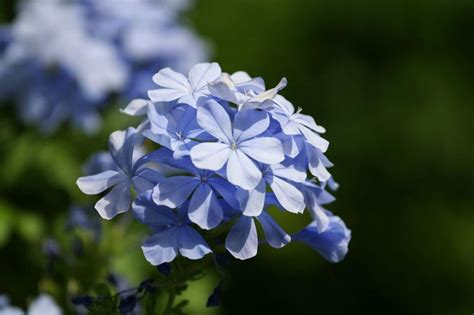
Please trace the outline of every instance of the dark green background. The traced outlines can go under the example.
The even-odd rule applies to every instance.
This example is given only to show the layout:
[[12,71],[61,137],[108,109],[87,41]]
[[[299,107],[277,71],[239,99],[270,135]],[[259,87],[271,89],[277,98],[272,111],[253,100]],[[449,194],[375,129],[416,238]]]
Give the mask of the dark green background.
[[[353,233],[349,254],[341,264],[329,264],[305,246],[293,244],[281,250],[262,248],[257,258],[232,265],[221,314],[471,314],[474,310],[474,143],[474,2],[466,0],[433,1],[371,0],[201,0],[184,19],[214,46],[214,58],[226,72],[245,70],[252,75],[264,77],[269,87],[274,85],[285,75],[290,83],[282,93],[328,130],[326,137],[331,143],[327,156],[337,165],[331,170],[341,187],[336,194],[337,201],[328,207],[343,218]],[[111,114],[101,135],[87,139],[67,129],[50,139],[37,136],[32,128],[18,127],[7,114],[14,112],[2,107],[0,139],[1,145],[0,201],[13,208],[33,210],[43,218],[64,210],[72,198],[81,198],[72,181],[80,172],[78,167],[90,152],[105,148],[107,134],[113,129],[130,124],[121,115]],[[22,275],[29,267],[28,256],[21,249],[25,242],[18,231],[0,248],[0,290],[17,297],[32,292],[39,274],[31,270],[31,277]],[[280,222],[291,229],[302,224],[303,220],[284,217]],[[1,16],[8,20],[10,1],[1,0]],[[14,174],[10,164],[17,165],[18,156],[26,159]],[[33,144],[47,153],[36,153]],[[23,141],[24,149],[17,149],[18,141]],[[21,150],[11,158],[13,150]]]

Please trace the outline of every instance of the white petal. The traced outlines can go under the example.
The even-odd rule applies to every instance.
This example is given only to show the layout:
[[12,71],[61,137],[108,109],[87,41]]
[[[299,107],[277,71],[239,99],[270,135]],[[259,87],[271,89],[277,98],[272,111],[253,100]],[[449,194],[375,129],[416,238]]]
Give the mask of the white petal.
[[252,160],[247,157],[244,153],[239,150],[231,151],[228,159],[227,168],[227,177],[229,181],[233,184],[238,186],[246,190],[251,190],[255,188],[259,183],[262,177],[262,173],[261,172]]
[[194,91],[197,91],[207,87],[207,84],[216,80],[220,77],[221,73],[221,67],[216,63],[201,63],[194,66],[189,73],[189,79],[191,86]]
[[98,194],[113,186],[122,181],[128,179],[123,175],[116,171],[109,170],[92,176],[80,177],[76,182],[77,185],[83,193],[90,195]]
[[197,123],[205,130],[210,134],[219,140],[225,143],[231,143],[233,138],[232,131],[232,127],[229,115],[222,106],[214,100],[211,100],[206,103],[200,106],[197,111]]
[[191,158],[194,165],[199,168],[204,169],[212,170],[216,171],[220,169],[225,165],[228,160],[229,156],[231,152],[229,145],[221,143],[202,143],[193,147],[190,152]]
[[267,164],[274,164],[282,162],[284,159],[284,152],[283,147],[281,141],[275,138],[265,137],[260,137],[239,143],[239,149],[249,156],[253,159],[260,162]]
[[273,177],[272,181],[269,183],[271,188],[279,202],[287,211],[294,213],[302,213],[305,208],[305,202],[303,193],[294,186],[287,182],[277,177]]

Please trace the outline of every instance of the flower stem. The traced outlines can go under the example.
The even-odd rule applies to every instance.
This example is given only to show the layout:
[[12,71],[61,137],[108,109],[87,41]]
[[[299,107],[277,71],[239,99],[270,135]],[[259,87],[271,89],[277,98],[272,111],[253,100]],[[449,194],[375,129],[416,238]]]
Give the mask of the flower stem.
[[168,301],[165,310],[163,314],[166,315],[167,315],[171,314],[175,299],[176,295],[175,289],[172,287],[171,287],[168,292]]

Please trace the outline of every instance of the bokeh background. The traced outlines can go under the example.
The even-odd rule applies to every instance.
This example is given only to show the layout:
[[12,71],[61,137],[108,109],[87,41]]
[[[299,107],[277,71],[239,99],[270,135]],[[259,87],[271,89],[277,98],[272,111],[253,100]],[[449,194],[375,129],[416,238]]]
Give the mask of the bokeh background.
[[[470,314],[474,311],[474,4],[472,0],[382,0],[200,0],[183,20],[212,43],[215,59],[226,72],[245,70],[254,76],[263,76],[269,86],[274,86],[283,75],[290,81],[283,94],[328,130],[326,137],[332,143],[327,155],[335,164],[332,173],[341,186],[336,195],[337,201],[328,207],[342,217],[351,229],[353,237],[347,258],[341,264],[330,264],[304,245],[292,244],[281,250],[262,248],[256,258],[231,265],[221,309],[194,308],[191,314]],[[23,305],[25,296],[35,296],[43,273],[44,263],[41,253],[42,240],[57,231],[56,217],[64,217],[70,203],[85,200],[74,184],[81,171],[80,166],[91,153],[105,148],[109,132],[135,123],[117,111],[118,105],[104,111],[105,123],[100,135],[87,136],[66,127],[48,138],[15,120],[13,105],[7,103],[0,107],[0,292],[8,293],[16,304]],[[138,283],[147,269],[138,248],[129,247],[114,266],[128,277],[131,283]],[[211,280],[191,292],[192,304],[203,305],[215,282]],[[13,18],[15,1],[0,0],[0,20],[6,23]],[[286,217],[279,221],[290,230],[300,228],[305,220]]]

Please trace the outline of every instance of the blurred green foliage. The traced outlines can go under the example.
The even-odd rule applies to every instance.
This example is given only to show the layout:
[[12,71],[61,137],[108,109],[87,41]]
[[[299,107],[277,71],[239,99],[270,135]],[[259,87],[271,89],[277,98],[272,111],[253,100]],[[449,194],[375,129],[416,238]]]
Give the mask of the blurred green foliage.
[[[471,314],[474,310],[474,172],[474,88],[474,2],[469,0],[384,0],[200,0],[185,19],[213,44],[215,58],[227,72],[241,70],[264,77],[270,87],[285,75],[290,84],[282,93],[328,130],[326,137],[332,142],[327,156],[337,165],[332,171],[342,188],[336,193],[337,201],[328,207],[342,217],[353,232],[349,255],[340,265],[329,264],[309,249],[299,244],[293,244],[281,250],[262,248],[256,259],[232,264],[225,287],[222,314],[358,314]],[[94,201],[80,194],[75,185],[82,164],[92,152],[106,149],[108,133],[136,123],[118,112],[118,104],[106,109],[104,128],[98,135],[87,136],[65,127],[49,138],[16,120],[14,104],[6,103],[0,106],[0,291],[9,294],[16,305],[24,305],[27,299],[36,296],[39,285],[45,285],[41,244],[45,237],[61,235],[60,225],[71,202]],[[145,230],[132,226],[137,239],[114,234],[113,229],[120,221],[107,222],[107,251],[116,259],[106,263],[114,271],[123,273],[135,286],[152,271],[142,256],[138,245]],[[212,314],[203,304],[218,280],[210,276],[193,284],[187,293],[190,314]],[[305,216],[280,216],[278,221],[292,232],[308,221]],[[13,15],[14,1],[0,0],[0,20],[9,21]],[[95,270],[98,279],[106,276],[100,262]]]

